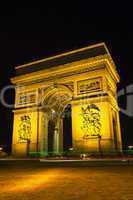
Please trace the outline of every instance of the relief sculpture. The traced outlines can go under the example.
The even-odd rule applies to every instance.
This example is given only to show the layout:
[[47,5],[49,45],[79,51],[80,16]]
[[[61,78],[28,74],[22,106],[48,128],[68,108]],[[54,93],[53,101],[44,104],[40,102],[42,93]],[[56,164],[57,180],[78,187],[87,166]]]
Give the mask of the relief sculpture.
[[91,104],[86,107],[87,108],[82,107],[81,110],[82,122],[81,129],[83,130],[84,134],[83,139],[88,139],[90,137],[95,136],[99,136],[97,137],[101,136],[101,129],[100,114],[100,110],[95,104]]
[[22,116],[20,119],[21,121],[19,127],[18,134],[19,142],[26,142],[31,139],[31,120],[30,116],[26,115]]

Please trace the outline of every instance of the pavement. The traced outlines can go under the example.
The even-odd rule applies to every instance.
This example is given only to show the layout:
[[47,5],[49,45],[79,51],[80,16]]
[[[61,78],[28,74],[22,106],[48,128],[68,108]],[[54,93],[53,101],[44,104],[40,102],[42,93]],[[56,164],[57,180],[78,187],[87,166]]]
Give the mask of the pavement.
[[[51,167],[47,166],[43,162],[30,160],[28,162],[24,160],[15,160],[11,161],[1,161],[0,164],[0,200],[49,200],[98,200],[133,200],[133,191],[132,187],[133,183],[133,166],[120,166],[88,167],[81,167],[83,166],[75,167],[59,167],[55,166]],[[93,163],[91,162],[79,162],[82,163]],[[1,167],[1,163],[6,163],[2,165],[4,167]],[[11,162],[14,163],[11,166]],[[16,165],[17,162],[20,165]],[[71,163],[70,161],[66,163]]]

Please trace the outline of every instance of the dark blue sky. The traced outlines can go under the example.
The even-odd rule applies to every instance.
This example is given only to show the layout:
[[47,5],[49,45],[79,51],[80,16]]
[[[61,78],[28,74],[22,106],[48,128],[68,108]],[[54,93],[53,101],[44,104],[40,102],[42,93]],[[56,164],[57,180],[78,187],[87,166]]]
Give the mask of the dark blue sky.
[[[0,11],[0,90],[6,85],[10,83],[10,78],[15,75],[14,66],[38,59],[53,55],[62,52],[78,48],[99,42],[104,41],[107,45],[116,64],[119,73],[121,77],[121,82],[118,87],[120,89],[133,82],[132,77],[133,58],[132,60],[133,35],[132,14],[131,5],[127,4],[118,3],[111,1],[90,3],[90,1],[77,1],[73,4],[65,3],[59,4],[49,1],[49,5],[39,5],[35,4],[25,5],[17,5],[13,8],[11,5],[1,6]],[[11,110],[8,110],[0,105],[0,143],[8,144],[11,142],[12,126],[12,117]],[[127,144],[133,144],[132,127],[133,119],[121,114],[121,124],[123,137]],[[120,105],[124,107],[127,100],[124,97],[119,100]],[[8,92],[7,97],[8,101],[13,101],[13,96],[12,92]]]

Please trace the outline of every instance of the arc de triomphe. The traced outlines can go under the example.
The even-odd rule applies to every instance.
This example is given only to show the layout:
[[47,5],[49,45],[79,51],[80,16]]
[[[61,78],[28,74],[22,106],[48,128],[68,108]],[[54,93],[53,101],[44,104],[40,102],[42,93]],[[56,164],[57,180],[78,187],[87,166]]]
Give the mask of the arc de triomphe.
[[42,156],[63,154],[63,152],[70,150],[77,154],[82,153],[96,153],[100,152],[104,153],[117,152],[121,152],[122,149],[119,116],[119,110],[116,97],[117,89],[116,85],[119,81],[119,76],[116,70],[116,67],[108,50],[104,43],[100,43],[98,44],[79,49],[55,56],[49,58],[43,59],[19,66],[16,67],[16,76],[11,79],[12,82],[16,89],[14,116],[13,133],[12,152],[14,156],[27,156],[30,154],[38,153]]

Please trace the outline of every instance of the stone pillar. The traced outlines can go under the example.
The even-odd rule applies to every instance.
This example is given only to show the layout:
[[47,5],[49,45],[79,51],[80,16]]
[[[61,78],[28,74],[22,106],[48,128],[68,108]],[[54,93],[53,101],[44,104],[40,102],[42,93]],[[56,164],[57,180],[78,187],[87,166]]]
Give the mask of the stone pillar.
[[39,137],[39,149],[41,156],[46,156],[48,153],[48,123],[47,114],[45,112],[41,111],[40,112],[40,121],[39,128],[40,126],[39,134],[40,132]]
[[59,131],[58,127],[55,127],[54,134],[54,149],[53,147],[54,151],[54,154],[59,154]]
[[122,152],[122,140],[121,133],[120,124],[119,111],[116,112],[117,128],[117,130],[118,134],[117,132],[118,138],[118,143],[119,151]]
[[59,129],[59,153],[62,154],[63,152],[63,120],[64,119],[60,118]]

